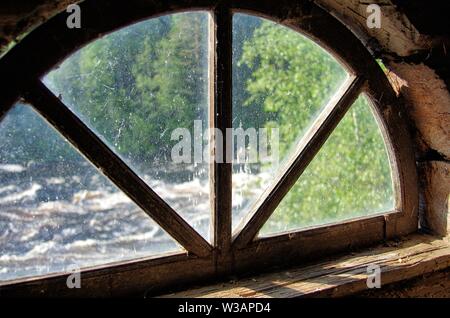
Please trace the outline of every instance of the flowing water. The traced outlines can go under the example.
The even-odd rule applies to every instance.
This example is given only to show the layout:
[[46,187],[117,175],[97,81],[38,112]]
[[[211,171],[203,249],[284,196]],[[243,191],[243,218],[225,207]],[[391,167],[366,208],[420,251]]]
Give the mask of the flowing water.
[[[170,251],[181,251],[182,248],[125,195],[99,173],[95,173],[91,165],[85,162],[65,162],[58,164],[28,164],[30,165],[6,164],[0,165],[0,281],[45,274],[65,272],[70,266],[84,267],[151,256]],[[209,206],[200,205],[194,210],[186,201],[194,197],[198,199],[208,195],[208,185],[195,178],[188,182],[173,184],[159,180],[150,182],[175,210],[183,209],[183,216],[201,232],[208,231],[210,215]],[[239,185],[243,179],[253,178],[255,182],[266,176],[237,173],[235,179],[234,208],[247,204],[250,189],[240,189]],[[153,179],[147,174],[145,178]]]

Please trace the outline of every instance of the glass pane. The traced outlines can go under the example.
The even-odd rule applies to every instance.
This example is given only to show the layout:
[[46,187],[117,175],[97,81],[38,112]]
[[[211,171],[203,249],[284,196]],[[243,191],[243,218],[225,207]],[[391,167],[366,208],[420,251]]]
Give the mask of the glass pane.
[[118,261],[123,261],[173,251],[181,251],[180,247],[136,205],[91,165],[36,113],[28,106],[16,105],[7,115],[0,124],[0,281],[59,272],[67,272],[73,265],[79,268]]
[[[208,127],[208,13],[192,12],[170,15],[145,21],[120,30],[94,42],[75,53],[45,77],[44,82],[75,113],[94,131],[151,187],[205,237],[209,238],[210,207],[209,165],[204,162],[196,150],[208,147],[200,132],[191,137],[194,126],[201,132]],[[180,141],[185,128],[189,133],[184,139],[189,145],[182,153],[188,155],[181,164],[172,158],[172,151]],[[198,146],[191,151],[191,142]]]
[[291,189],[261,230],[261,235],[266,235],[278,232],[290,231],[307,227],[321,225],[393,210],[395,202],[389,159],[382,135],[366,99],[361,95],[352,107],[296,183]]
[[[271,185],[277,175],[281,174],[287,160],[291,158],[300,138],[326,104],[347,78],[347,73],[339,63],[315,43],[294,31],[264,19],[242,14],[235,14],[233,20],[233,128],[243,128],[250,138],[240,145],[236,138],[234,149],[236,153],[233,168],[233,229],[237,225],[242,217],[246,215],[262,196],[264,191]],[[254,157],[255,149],[259,155]],[[279,139],[277,144],[277,134]]]

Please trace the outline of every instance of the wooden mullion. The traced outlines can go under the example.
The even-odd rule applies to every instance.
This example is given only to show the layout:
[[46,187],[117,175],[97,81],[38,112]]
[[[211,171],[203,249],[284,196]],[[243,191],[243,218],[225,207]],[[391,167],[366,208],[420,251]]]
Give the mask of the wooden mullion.
[[213,13],[214,55],[213,66],[214,64],[214,127],[221,131],[223,136],[223,144],[215,145],[214,158],[214,194],[215,198],[214,211],[214,245],[221,255],[225,255],[231,246],[232,203],[232,167],[231,158],[229,158],[232,142],[231,137],[227,132],[228,128],[232,128],[232,36],[232,13],[229,7],[225,4],[219,4],[215,9]]
[[211,247],[207,241],[200,235],[141,179],[94,133],[51,92],[41,81],[37,80],[24,90],[24,98],[65,137],[98,168],[109,178],[171,236],[190,252],[198,256],[206,256],[210,254]]
[[352,76],[347,82],[339,93],[334,96],[299,142],[297,150],[291,161],[286,164],[286,170],[272,187],[265,191],[260,200],[255,203],[248,217],[242,221],[236,232],[237,234],[233,242],[233,248],[242,248],[251,242],[285,196],[298,179],[317,153],[349,109],[360,93],[362,88],[365,83],[365,79],[361,76],[355,77]]

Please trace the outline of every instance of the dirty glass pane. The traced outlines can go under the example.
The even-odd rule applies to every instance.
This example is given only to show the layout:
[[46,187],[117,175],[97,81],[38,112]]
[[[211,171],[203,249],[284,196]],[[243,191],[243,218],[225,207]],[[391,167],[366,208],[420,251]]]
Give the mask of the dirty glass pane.
[[347,78],[347,73],[335,59],[313,42],[296,32],[285,27],[261,18],[237,13],[233,19],[233,127],[236,133],[246,133],[246,141],[240,144],[235,138],[235,159],[233,167],[233,229],[263,195],[264,192],[281,172],[292,155],[300,138],[326,104]]
[[65,272],[78,268],[151,256],[165,252],[178,251],[183,250],[134,203],[91,165],[29,106],[18,104],[10,111],[0,124],[0,281],[22,278],[31,276]]
[[331,223],[393,210],[395,203],[389,160],[382,135],[365,97],[360,96],[308,167],[280,204],[261,230],[261,235],[265,235]]
[[[209,238],[210,211],[209,165],[202,160],[202,150],[207,148],[208,143],[201,134],[208,125],[208,13],[191,12],[163,16],[127,27],[97,40],[75,53],[45,77],[44,83],[76,114],[96,133],[159,195],[205,237]],[[178,158],[172,158],[173,150]]]

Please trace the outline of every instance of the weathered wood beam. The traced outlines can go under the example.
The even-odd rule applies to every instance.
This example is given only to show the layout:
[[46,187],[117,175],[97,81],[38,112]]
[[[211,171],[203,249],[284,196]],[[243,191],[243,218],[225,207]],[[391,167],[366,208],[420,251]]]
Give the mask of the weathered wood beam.
[[232,126],[232,14],[230,8],[226,5],[218,5],[213,12],[213,22],[214,45],[215,57],[213,62],[214,68],[214,90],[215,94],[214,101],[214,127],[222,132],[223,140],[223,144],[215,144],[214,158],[216,159],[214,163],[214,195],[215,199],[213,220],[214,228],[214,245],[220,255],[226,253],[230,250],[231,242],[232,204],[232,164],[230,158],[228,158],[232,144],[231,136],[227,132]]
[[167,295],[163,297],[236,297],[240,298],[276,297],[290,298],[295,297],[337,297],[351,295],[368,289],[367,282],[368,275],[372,273],[367,270],[369,265],[380,265],[380,280],[381,288],[390,284],[420,276],[424,274],[442,270],[450,267],[450,243],[448,239],[441,239],[426,235],[412,235],[409,239],[397,244],[386,245],[380,246],[351,255],[347,255],[333,260],[329,260],[311,265],[297,267],[273,273],[255,276],[228,283],[224,283],[207,286]]
[[297,150],[290,161],[286,163],[285,169],[271,187],[266,190],[261,196],[260,200],[255,203],[251,211],[238,227],[236,236],[233,243],[233,248],[241,248],[245,246],[253,240],[261,228],[271,215],[278,205],[298,179],[344,116],[360,93],[365,81],[363,77],[359,76],[357,77],[351,77],[338,93],[333,97],[300,140],[297,146]]
[[103,173],[108,177],[142,209],[147,214],[171,236],[190,252],[198,256],[206,256],[210,254],[211,247],[207,241],[199,234],[161,198],[138,176],[94,133],[73,113],[40,81],[35,81],[25,92],[25,99],[66,138],[77,148]]

